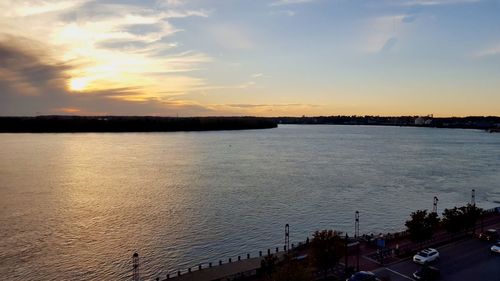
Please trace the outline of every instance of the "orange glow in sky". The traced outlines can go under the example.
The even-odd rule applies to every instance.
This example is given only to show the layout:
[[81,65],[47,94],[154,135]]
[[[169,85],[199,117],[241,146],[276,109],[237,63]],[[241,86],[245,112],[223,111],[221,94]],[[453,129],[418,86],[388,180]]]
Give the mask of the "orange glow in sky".
[[[347,1],[286,1],[282,0],[236,1],[229,5],[219,1],[119,1],[71,0],[26,1],[5,0],[0,3],[0,52],[0,84],[2,115],[33,115],[39,113],[54,114],[58,108],[76,108],[84,112],[106,112],[114,114],[196,116],[217,115],[299,116],[304,115],[433,115],[437,116],[500,115],[500,82],[498,68],[500,64],[500,34],[492,27],[500,25],[500,18],[490,2],[455,0],[418,1],[410,0],[377,2],[377,9],[367,3]],[[467,24],[462,20],[465,11],[469,14]]]

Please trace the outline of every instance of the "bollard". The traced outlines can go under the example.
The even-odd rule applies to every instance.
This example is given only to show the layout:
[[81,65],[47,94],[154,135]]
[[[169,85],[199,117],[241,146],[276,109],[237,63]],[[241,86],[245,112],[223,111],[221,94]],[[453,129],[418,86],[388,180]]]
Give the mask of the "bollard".
[[156,281],[159,281],[161,279],[158,277],[157,276]]
[[191,268],[188,268],[188,272],[191,273]]
[[167,274],[166,279],[170,279],[170,274]]
[[180,269],[177,273],[177,276],[181,276],[181,272]]
[[222,265],[222,260],[219,260],[219,265]]
[[238,261],[241,261],[241,256],[238,256]]
[[259,251],[259,257],[262,257],[262,251]]
[[287,246],[285,244],[284,246],[284,250],[286,253],[287,249]]
[[271,250],[269,248],[267,251],[268,256],[269,255],[271,254]]
[[233,262],[232,261],[231,257],[230,259],[229,257],[229,263]]
[[276,250],[276,254],[277,253],[279,252],[279,248],[277,246],[275,250]]
[[201,270],[202,269],[202,265],[201,264],[198,266],[198,270]]
[[212,262],[209,262],[209,267],[212,267]]
[[247,253],[247,259],[250,259],[250,255],[251,254]]

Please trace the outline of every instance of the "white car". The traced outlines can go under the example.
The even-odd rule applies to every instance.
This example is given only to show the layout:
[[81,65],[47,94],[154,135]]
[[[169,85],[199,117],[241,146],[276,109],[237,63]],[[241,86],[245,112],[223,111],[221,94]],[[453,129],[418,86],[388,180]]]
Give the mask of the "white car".
[[491,251],[496,253],[500,253],[500,240],[498,241],[492,246],[491,247]]
[[435,249],[431,248],[427,248],[419,252],[415,255],[413,257],[413,261],[420,264],[426,264],[430,263],[439,259],[439,252]]

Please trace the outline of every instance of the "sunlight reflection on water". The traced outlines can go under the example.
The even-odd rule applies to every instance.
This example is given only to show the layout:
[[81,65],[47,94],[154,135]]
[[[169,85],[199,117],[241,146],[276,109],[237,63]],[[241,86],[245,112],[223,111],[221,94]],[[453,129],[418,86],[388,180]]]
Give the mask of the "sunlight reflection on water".
[[361,212],[361,232],[383,232],[401,229],[410,212],[417,209],[432,208],[433,195],[439,196],[439,210],[468,202],[471,188],[476,188],[478,205],[487,208],[497,205],[500,161],[500,134],[488,134],[483,131],[363,126],[299,126],[289,125],[269,130],[187,133],[74,134],[0,134],[0,201],[2,210],[0,214],[0,275],[8,280],[51,279],[101,280],[126,279],[130,276],[132,252],[140,252],[143,276],[166,276],[167,272],[204,262],[212,262],[272,248],[283,244],[283,225],[290,223],[291,243],[302,241],[316,229],[332,228],[352,233],[355,209]]

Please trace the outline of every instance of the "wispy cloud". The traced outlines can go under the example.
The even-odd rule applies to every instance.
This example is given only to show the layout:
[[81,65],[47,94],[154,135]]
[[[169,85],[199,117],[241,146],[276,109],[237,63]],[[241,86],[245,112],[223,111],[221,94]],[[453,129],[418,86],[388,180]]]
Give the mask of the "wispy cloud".
[[283,16],[295,16],[296,14],[296,12],[291,10],[280,10],[278,11],[272,11],[269,13],[270,15]]
[[76,8],[80,6],[85,3],[90,2],[90,0],[54,0],[42,1],[28,0],[24,1],[8,0],[4,0],[0,5],[1,8],[0,15],[10,17],[20,17],[33,16],[50,13],[60,12],[65,11]]
[[308,3],[313,2],[318,0],[277,0],[279,1],[274,1],[269,4],[271,6],[280,6],[296,4]]
[[[199,17],[208,17],[208,12],[201,10],[194,10],[146,7],[139,4],[108,4],[85,0],[74,1],[60,0],[34,1],[6,1],[0,3],[0,33],[15,36],[21,34],[32,42],[43,45],[48,50],[54,50],[49,56],[53,63],[71,65],[64,73],[67,87],[79,92],[90,92],[99,93],[105,90],[112,90],[124,88],[135,89],[134,101],[167,95],[172,90],[184,92],[204,84],[204,80],[185,74],[191,71],[200,69],[201,65],[211,61],[210,57],[204,53],[193,51],[174,52],[178,44],[170,39],[176,33],[181,31],[169,21],[174,18]],[[173,6],[181,3],[170,2]]]
[[482,1],[480,0],[412,0],[408,1],[397,1],[399,5],[406,6],[432,6],[445,5],[466,4],[476,3]]
[[241,103],[239,104],[218,104],[212,105],[212,108],[218,110],[238,115],[246,115],[269,116],[288,116],[292,115],[299,116],[307,114],[311,114],[316,111],[324,107],[323,105],[302,103]]
[[244,27],[234,24],[227,23],[223,24],[217,24],[211,25],[207,27],[207,31],[210,35],[212,40],[216,43],[221,47],[225,49],[234,50],[248,50],[253,49],[256,45],[252,38],[250,31]]
[[293,103],[290,103],[286,104],[226,104],[223,106],[242,108],[254,108],[273,107],[318,107],[321,105],[307,104]]
[[159,0],[156,2],[160,5],[167,6],[180,6],[185,4],[186,0]]
[[[172,40],[172,35],[181,31],[169,21],[174,18],[207,17],[209,12],[198,10],[147,7],[139,4],[106,4],[95,1],[83,0],[12,1],[8,0],[0,2],[0,105],[2,114],[52,114],[56,113],[75,114],[174,114],[178,113],[190,115],[210,115],[213,111],[208,107],[180,98],[182,94],[206,86],[205,80],[191,75],[191,71],[199,69],[211,59],[207,54],[194,51],[176,51],[178,43]],[[170,5],[178,6],[182,3],[168,1]]]
[[128,88],[127,87],[90,91],[84,94],[75,94],[66,87],[67,74],[74,66],[45,59],[50,56],[45,54],[43,50],[34,48],[35,44],[28,39],[11,36],[0,41],[0,115],[65,114],[73,114],[96,115],[104,114],[123,115],[178,115],[213,115],[214,111],[209,107],[201,105],[193,101],[185,100],[176,96],[144,98],[142,89]]
[[395,46],[402,31],[401,29],[401,25],[406,17],[406,15],[398,14],[400,15],[383,16],[370,19],[365,22],[360,33],[361,34],[360,51],[367,53],[377,53],[390,51]]
[[493,56],[500,56],[500,42],[499,44],[488,47],[481,50],[475,53],[474,56],[478,58],[488,57]]

